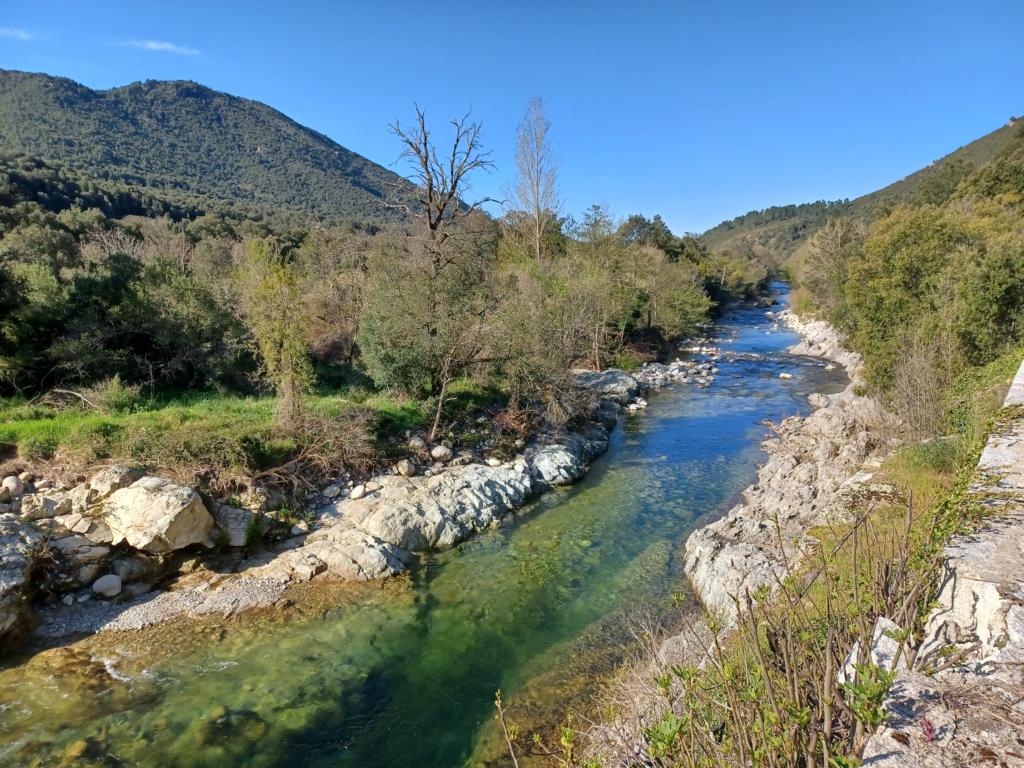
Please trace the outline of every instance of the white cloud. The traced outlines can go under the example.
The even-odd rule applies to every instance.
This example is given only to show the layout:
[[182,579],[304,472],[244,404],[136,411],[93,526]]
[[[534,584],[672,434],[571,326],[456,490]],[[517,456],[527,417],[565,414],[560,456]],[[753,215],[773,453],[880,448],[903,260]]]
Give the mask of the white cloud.
[[149,51],[173,53],[173,54],[190,56],[199,55],[200,51],[197,49],[164,41],[144,40],[132,40],[121,44],[125,46]]
[[0,37],[4,38],[13,39],[26,42],[36,39],[35,35],[25,30],[17,28],[0,27]]

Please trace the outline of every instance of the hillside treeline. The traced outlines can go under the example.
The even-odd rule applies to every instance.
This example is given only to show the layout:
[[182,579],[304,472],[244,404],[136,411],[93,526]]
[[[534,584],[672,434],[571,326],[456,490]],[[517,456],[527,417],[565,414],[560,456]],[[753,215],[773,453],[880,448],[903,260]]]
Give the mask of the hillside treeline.
[[907,202],[880,206],[871,221],[835,217],[819,230],[794,265],[812,305],[846,334],[850,344],[864,355],[869,384],[890,398],[916,434],[923,436],[943,431],[950,384],[963,370],[982,366],[1024,343],[1024,128],[1017,127],[1014,137],[996,157],[977,167],[960,162],[921,185]]
[[[247,392],[270,388],[297,398],[318,384],[365,373],[380,387],[442,406],[451,381],[469,376],[501,390],[517,406],[541,406],[552,418],[567,418],[572,410],[566,372],[577,366],[631,365],[658,352],[664,340],[691,331],[719,301],[756,292],[768,272],[755,264],[713,254],[691,237],[676,237],[659,217],[632,216],[622,222],[595,205],[579,221],[560,213],[556,198],[507,208],[499,219],[484,214],[459,197],[470,174],[490,164],[479,145],[478,124],[462,124],[451,143],[457,153],[481,160],[457,178],[425,178],[422,173],[449,172],[408,157],[421,199],[405,208],[402,224],[325,226],[315,221],[274,220],[172,204],[130,187],[85,178],[75,171],[21,156],[4,156],[0,170],[0,385],[6,394],[32,396],[57,387],[79,392],[111,383],[157,391],[196,389]],[[421,116],[418,136],[429,135]]]

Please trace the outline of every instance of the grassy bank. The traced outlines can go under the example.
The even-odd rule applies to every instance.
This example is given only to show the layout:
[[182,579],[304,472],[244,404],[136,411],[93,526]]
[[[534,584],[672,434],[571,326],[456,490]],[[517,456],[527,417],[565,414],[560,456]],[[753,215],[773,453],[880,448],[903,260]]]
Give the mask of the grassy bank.
[[[275,428],[275,398],[268,396],[244,396],[211,392],[169,393],[118,407],[96,407],[73,397],[62,403],[7,399],[0,402],[0,446],[8,463],[52,463],[76,471],[104,462],[118,461],[142,465],[205,485],[218,486],[242,482],[257,473],[283,465],[300,455],[317,428],[289,434]],[[361,433],[366,441],[359,461],[384,461],[399,450],[393,445],[409,431],[423,428],[429,421],[429,407],[410,399],[399,398],[354,387],[322,391],[309,397],[306,405],[311,422],[338,432]],[[450,406],[456,428],[465,430],[477,414],[498,402],[496,394],[462,380],[452,387]]]

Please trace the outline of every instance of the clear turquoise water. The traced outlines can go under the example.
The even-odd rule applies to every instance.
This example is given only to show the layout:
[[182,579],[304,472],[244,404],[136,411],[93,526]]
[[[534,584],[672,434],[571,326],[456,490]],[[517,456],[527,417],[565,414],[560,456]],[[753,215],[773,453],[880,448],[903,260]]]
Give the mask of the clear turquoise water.
[[[835,390],[843,384],[840,372],[825,372],[821,362],[786,355],[783,350],[797,340],[791,332],[774,330],[761,307],[729,310],[713,330],[717,345],[728,351],[764,356],[719,361],[720,372],[710,389],[682,385],[651,394],[648,411],[622,420],[609,449],[580,484],[538,500],[506,525],[449,551],[427,556],[406,582],[365,590],[315,618],[254,624],[183,643],[180,654],[152,659],[128,637],[89,645],[94,675],[81,675],[82,660],[65,664],[75,673],[55,674],[61,665],[36,659],[0,670],[0,763],[51,765],[64,755],[78,765],[201,766],[458,766],[485,762],[491,756],[494,691],[501,688],[516,720],[546,724],[577,702],[598,670],[613,661],[626,642],[625,625],[636,611],[668,612],[672,592],[685,589],[679,571],[682,541],[700,517],[725,509],[754,477],[766,428],[761,422],[808,411],[806,392]],[[795,375],[790,381],[777,378],[783,369]]]

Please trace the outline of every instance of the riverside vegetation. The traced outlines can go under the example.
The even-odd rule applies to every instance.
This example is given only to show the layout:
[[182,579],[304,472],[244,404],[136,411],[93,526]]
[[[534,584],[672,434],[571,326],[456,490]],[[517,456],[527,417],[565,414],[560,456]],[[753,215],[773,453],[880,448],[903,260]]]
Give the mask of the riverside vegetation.
[[[604,706],[591,717],[574,717],[552,744],[524,739],[515,725],[515,706],[499,700],[497,707],[512,753],[546,755],[562,765],[756,766],[856,766],[870,735],[888,718],[883,705],[897,669],[914,662],[930,611],[942,588],[943,548],[952,537],[972,531],[989,512],[967,489],[992,423],[1020,415],[999,411],[1002,398],[1024,355],[1024,125],[1012,124],[958,156],[893,188],[900,198],[875,193],[873,206],[828,205],[807,232],[799,232],[785,267],[800,286],[793,302],[799,313],[828,320],[855,353],[854,398],[865,394],[896,417],[869,427],[870,440],[891,446],[841,494],[816,479],[810,490],[831,513],[807,518],[797,533],[782,528],[787,503],[749,524],[763,528],[766,548],[780,550],[779,561],[751,586],[750,560],[729,576],[731,584],[696,584],[716,608],[703,621],[686,610],[669,633],[663,624],[640,623],[637,659],[609,683]],[[898,738],[936,740],[936,727],[924,717]],[[782,461],[811,462],[824,443],[812,440]],[[746,498],[786,489],[763,474]],[[957,664],[962,650],[946,658],[916,660],[934,670]],[[752,236],[745,246],[753,251],[775,241],[772,228],[761,242]],[[796,504],[805,481],[787,491]],[[782,424],[780,441],[794,432]],[[745,557],[762,557],[756,546]]]
[[[470,196],[473,177],[492,168],[480,125],[467,117],[452,120],[443,146],[422,111],[391,128],[410,174],[379,200],[387,216],[342,220],[366,211],[339,203],[327,221],[300,215],[276,186],[277,210],[223,204],[221,176],[204,191],[171,155],[148,156],[141,118],[133,122],[125,154],[100,151],[115,140],[80,127],[82,93],[71,83],[15,73],[3,73],[8,111],[27,118],[43,109],[47,128],[27,138],[19,130],[24,121],[2,122],[14,146],[39,146],[46,158],[4,153],[0,221],[0,377],[5,475],[12,480],[3,511],[40,518],[56,535],[81,526],[86,543],[72,536],[75,587],[110,555],[108,525],[79,520],[115,503],[85,478],[103,466],[134,467],[176,482],[163,496],[182,513],[193,503],[182,486],[202,492],[224,538],[235,546],[256,544],[263,534],[304,536],[313,506],[348,495],[369,473],[392,466],[407,476],[419,465],[489,461],[488,477],[526,465],[520,451],[531,436],[563,446],[567,468],[540,469],[536,483],[518,476],[501,493],[517,500],[581,472],[576,465],[596,455],[586,423],[609,418],[589,390],[577,386],[576,368],[634,367],[659,355],[667,341],[696,329],[722,301],[756,294],[768,275],[767,266],[708,251],[691,236],[674,236],[659,217],[633,216],[621,222],[596,205],[578,222],[560,212],[556,165],[542,104],[533,100],[517,133],[516,178],[500,219],[484,214]],[[251,112],[259,115],[238,141],[281,141],[281,131],[298,133],[299,152],[308,154],[310,137],[275,112],[194,86],[147,83],[85,100],[105,132],[144,104],[165,109],[201,143],[210,113],[229,126]],[[388,543],[350,529],[329,542],[331,571],[366,578],[394,572],[405,534]],[[62,165],[48,132],[62,125],[95,149],[76,167]],[[493,518],[474,495],[475,514],[424,536],[428,544],[450,544]],[[289,564],[288,574],[316,575],[327,565],[318,557]],[[227,152],[220,171],[234,184],[247,165]],[[155,169],[145,180],[119,164],[126,155]],[[216,540],[205,521],[181,546]],[[331,162],[319,170],[366,178],[369,172]],[[53,579],[18,577],[27,601],[33,587]],[[28,550],[32,527],[11,532]],[[62,592],[46,587],[40,597],[51,601]],[[263,171],[283,184],[276,165]]]

